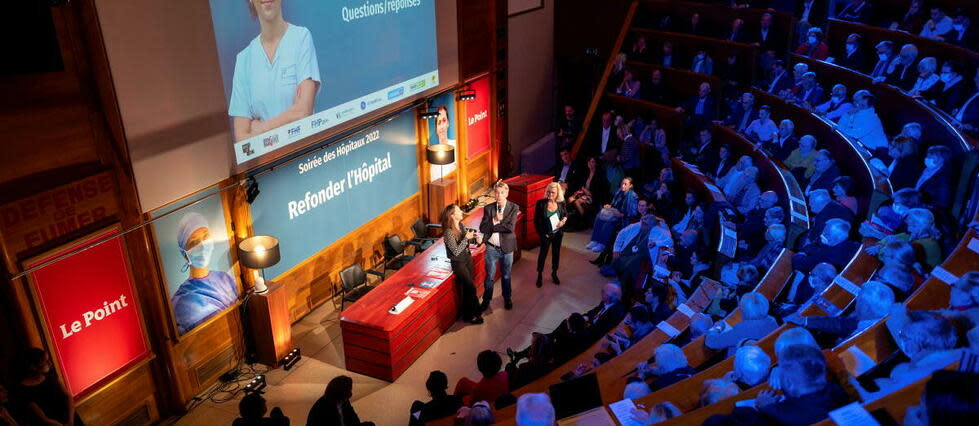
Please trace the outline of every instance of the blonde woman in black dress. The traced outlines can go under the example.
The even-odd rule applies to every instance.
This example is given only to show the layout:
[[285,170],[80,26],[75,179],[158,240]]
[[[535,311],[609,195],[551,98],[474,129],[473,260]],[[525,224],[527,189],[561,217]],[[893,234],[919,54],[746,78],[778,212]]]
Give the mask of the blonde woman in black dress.
[[444,209],[440,216],[440,220],[443,230],[443,237],[447,256],[450,260],[456,286],[461,296],[460,311],[462,319],[473,324],[482,324],[483,320],[480,314],[479,304],[474,283],[474,264],[469,245],[475,239],[474,244],[482,244],[482,236],[477,236],[475,230],[465,230],[462,225],[463,213],[457,204],[451,204]]

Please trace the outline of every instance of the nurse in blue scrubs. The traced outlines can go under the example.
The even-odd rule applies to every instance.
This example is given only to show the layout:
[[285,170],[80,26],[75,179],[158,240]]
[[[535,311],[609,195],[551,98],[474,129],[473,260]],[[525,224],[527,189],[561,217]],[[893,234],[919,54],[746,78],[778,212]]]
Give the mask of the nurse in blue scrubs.
[[198,213],[192,212],[184,215],[178,223],[177,234],[177,243],[185,262],[184,271],[189,271],[188,277],[179,287],[171,299],[179,333],[182,334],[192,329],[212,316],[232,306],[238,298],[238,288],[234,278],[222,271],[208,269],[214,248],[206,220]]
[[249,0],[250,13],[259,21],[261,32],[236,57],[229,111],[229,115],[233,118],[234,140],[240,141],[311,115],[321,83],[316,54],[311,34],[307,28],[293,25],[285,21],[282,15],[282,0]]

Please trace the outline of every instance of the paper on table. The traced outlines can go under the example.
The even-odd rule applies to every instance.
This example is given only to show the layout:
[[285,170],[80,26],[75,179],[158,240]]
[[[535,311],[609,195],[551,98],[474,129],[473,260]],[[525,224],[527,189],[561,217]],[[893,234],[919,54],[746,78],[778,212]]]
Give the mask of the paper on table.
[[635,421],[632,417],[632,410],[637,408],[632,399],[623,399],[625,400],[618,401],[609,405],[609,408],[615,417],[622,426],[642,426],[641,422]]
[[879,424],[865,408],[859,402],[855,402],[832,411],[829,413],[829,417],[839,426],[879,426]]

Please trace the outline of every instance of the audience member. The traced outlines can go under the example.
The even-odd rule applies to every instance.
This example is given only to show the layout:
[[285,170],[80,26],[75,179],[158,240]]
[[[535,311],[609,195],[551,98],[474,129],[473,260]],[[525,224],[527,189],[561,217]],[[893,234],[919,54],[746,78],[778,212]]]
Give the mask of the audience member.
[[703,382],[703,389],[700,398],[700,406],[703,407],[714,404],[723,400],[736,396],[741,390],[738,385],[729,380],[721,378],[722,379],[708,379]]
[[931,7],[930,12],[930,18],[924,25],[919,35],[923,37],[939,40],[943,40],[953,29],[953,23],[951,18],[947,16],[941,8],[936,5]]
[[790,88],[791,88],[792,82],[791,78],[786,71],[785,65],[782,60],[775,60],[770,71],[770,77],[765,88],[766,92],[776,95]]
[[462,406],[462,401],[460,397],[456,395],[451,395],[447,394],[448,382],[447,376],[441,371],[435,370],[430,373],[425,385],[428,392],[432,399],[427,404],[417,400],[413,402],[410,411],[409,425],[423,425],[427,422],[436,420],[454,413]]
[[724,124],[732,127],[739,132],[744,132],[750,123],[757,119],[758,109],[754,106],[755,98],[751,92],[745,92],[742,96],[740,101],[735,103],[730,113],[724,120]]
[[556,135],[560,143],[559,148],[569,147],[574,141],[580,129],[580,123],[576,116],[576,112],[573,106],[569,105],[565,105],[563,109],[563,116],[559,119],[560,123]]
[[604,172],[601,168],[599,161],[596,157],[589,157],[586,162],[585,169],[579,174],[578,179],[570,184],[568,193],[572,194],[566,200],[566,204],[570,206],[569,211],[569,222],[574,229],[580,229],[586,227],[588,223],[594,220],[593,216],[608,200],[608,184]]
[[334,378],[327,385],[323,396],[318,399],[311,408],[308,414],[306,424],[311,425],[373,426],[374,422],[362,422],[349,401],[352,396],[353,380],[348,376],[341,375]]
[[763,383],[768,380],[770,370],[772,366],[772,359],[766,352],[757,346],[751,345],[747,345],[736,349],[734,361],[734,369],[725,375],[725,379],[735,383],[743,391]]
[[638,223],[624,227],[615,240],[613,248],[613,260],[612,267],[622,286],[622,292],[628,296],[632,294],[636,286],[636,280],[643,264],[649,262],[655,263],[659,258],[660,250],[665,247],[672,247],[673,243],[669,227],[659,218],[652,214],[646,214]]
[[616,87],[615,93],[629,98],[639,98],[641,87],[641,82],[634,76],[634,72],[629,68],[626,68],[623,72],[623,77],[621,83]]
[[888,314],[895,302],[893,291],[885,284],[875,281],[868,281],[861,287],[856,299],[856,307],[852,314],[844,316],[803,316],[794,315],[786,318],[786,322],[802,326],[809,330],[820,332],[843,339],[847,338],[867,328]]
[[910,426],[945,425],[966,425],[974,423],[979,414],[979,376],[973,373],[941,370],[933,373],[925,388],[920,405],[909,407],[905,412],[904,424]]
[[833,265],[838,268],[842,268],[849,262],[859,249],[860,243],[848,240],[850,228],[850,223],[842,219],[835,218],[827,221],[820,235],[820,242],[807,244],[798,252],[793,255],[792,261],[793,269],[803,273],[809,273],[815,265],[825,262]]
[[816,106],[823,103],[825,96],[825,91],[818,83],[815,72],[809,71],[804,74],[800,85],[800,89],[790,101],[801,106],[808,111],[812,111]]
[[697,73],[710,75],[713,74],[713,60],[707,53],[705,50],[698,50],[692,60],[690,71]]
[[724,37],[724,41],[725,40],[742,43],[748,41],[748,36],[744,29],[744,21],[740,18],[735,18],[732,22],[731,27]]
[[526,362],[518,363],[522,358],[513,359],[507,363],[505,370],[508,375],[508,380],[510,389],[517,389],[549,373],[556,365],[556,350],[553,339],[546,334],[536,332],[532,334],[532,340],[528,349]]
[[667,342],[656,347],[653,358],[648,362],[640,362],[637,367],[637,374],[642,378],[648,382],[652,391],[657,391],[678,382],[695,374],[696,370],[689,366],[686,356],[681,348],[675,345]]
[[752,121],[744,132],[749,139],[757,143],[764,145],[771,142],[778,134],[778,128],[772,119],[770,119],[771,109],[768,105],[764,105],[759,108],[758,114],[758,118]]
[[947,147],[940,145],[936,145],[928,148],[924,161],[925,166],[914,188],[923,196],[925,203],[935,210],[943,210],[951,207],[953,195],[952,171],[950,162],[951,158],[951,150]]
[[813,161],[813,173],[810,177],[804,191],[807,195],[812,192],[819,189],[830,190],[835,179],[841,175],[840,170],[831,153],[825,149],[821,149],[816,152]]
[[898,30],[909,33],[914,33],[919,31],[919,29],[923,28],[924,24],[929,17],[924,7],[924,0],[913,0],[909,2],[908,9],[900,20],[891,23],[889,29],[894,30]]
[[636,400],[652,392],[648,384],[644,381],[638,378],[632,377],[634,378],[629,378],[623,392],[623,399],[627,399]]
[[460,378],[455,387],[454,395],[461,397],[464,405],[471,405],[477,401],[494,401],[501,396],[507,393],[509,389],[509,377],[506,371],[501,371],[503,366],[502,359],[498,353],[492,350],[484,350],[478,354],[476,360],[477,368],[483,377],[477,382],[466,377]]
[[807,182],[815,172],[816,168],[815,164],[817,155],[820,152],[815,149],[816,143],[815,137],[807,134],[802,136],[799,140],[799,147],[791,152],[784,162],[785,166],[790,170],[797,179],[802,182]]
[[552,426],[555,421],[555,412],[548,395],[544,393],[528,393],[520,396],[517,401],[516,418],[516,426]]
[[18,354],[9,370],[12,376],[10,394],[10,412],[18,424],[26,425],[41,424],[54,424],[79,426],[83,424],[75,409],[74,401],[53,371],[49,356],[44,350],[36,348],[26,348]]
[[916,96],[925,97],[934,90],[940,90],[943,85],[937,72],[937,60],[933,57],[925,57],[918,62],[918,77],[909,91],[910,96]]
[[[940,78],[941,82],[940,86],[933,86],[932,93],[924,94],[927,99],[933,102],[945,112],[950,114],[966,100],[969,96],[969,91],[968,84],[963,75],[964,69],[958,62],[948,61],[943,64]],[[941,87],[937,90],[933,90],[937,87]]]
[[877,54],[878,60],[871,71],[870,76],[875,81],[882,81],[886,78],[888,69],[895,59],[893,42],[886,40],[878,43],[875,47]]
[[837,84],[832,87],[830,99],[823,103],[815,107],[814,112],[819,115],[824,117],[829,120],[836,122],[845,115],[853,108],[853,104],[847,101],[847,89],[845,85],[841,84]]
[[853,180],[848,176],[842,176],[835,178],[832,184],[832,193],[834,200],[849,209],[855,214],[858,212],[858,203],[856,198],[851,195],[853,187]]
[[973,51],[979,50],[979,31],[976,27],[971,25],[971,19],[967,8],[960,8],[953,13],[953,30],[946,34],[943,38],[945,42]]
[[769,156],[780,161],[785,161],[792,152],[798,148],[798,138],[794,135],[795,125],[790,119],[784,119],[780,122],[777,135],[767,144],[762,147],[768,152]]
[[869,24],[873,16],[872,6],[866,0],[850,0],[848,4],[841,10],[837,13],[836,17],[842,20],[855,22],[865,24]]
[[779,359],[777,371],[782,396],[780,398],[773,390],[763,390],[756,398],[755,405],[765,419],[776,424],[800,425],[816,423],[828,417],[830,411],[848,403],[848,398],[842,388],[836,384],[827,380],[827,370],[825,358],[819,349],[804,345],[794,345],[787,348]]
[[662,71],[659,69],[653,69],[650,74],[650,79],[641,85],[640,89],[641,99],[663,105],[671,102],[670,89],[663,80]]
[[[915,65],[918,52],[917,46],[910,44],[904,44],[898,54],[889,64],[882,81],[906,91],[910,89],[915,82],[918,76],[911,68]],[[874,82],[880,82],[876,78]]]
[[[258,393],[251,393],[245,395],[239,403],[239,415],[241,416],[233,421],[232,426],[288,426],[290,423],[289,418],[284,416],[281,409],[278,406],[273,408],[269,417],[265,417],[265,414],[268,410],[265,399]],[[455,411],[453,410],[442,414],[441,416],[449,415]]]
[[837,274],[836,268],[831,264],[825,262],[817,264],[803,280],[799,281],[790,287],[788,292],[785,297],[785,302],[779,305],[777,315],[782,318],[801,311],[804,307],[814,303],[829,286],[835,278]]
[[764,295],[754,292],[750,292],[741,297],[739,304],[742,316],[742,320],[733,326],[728,328],[727,323],[721,322],[706,333],[705,346],[711,349],[720,350],[726,350],[729,356],[734,355],[739,345],[743,344],[747,340],[758,340],[776,329],[778,325],[774,318],[768,315],[769,302]]
[[823,35],[822,30],[818,27],[813,27],[808,30],[806,40],[796,48],[796,52],[797,54],[819,60],[825,60],[829,55],[829,48],[823,40]]
[[676,111],[682,113],[687,113],[687,123],[697,126],[702,126],[707,124],[714,120],[716,115],[716,107],[714,98],[711,95],[711,86],[709,82],[702,82],[698,89],[698,94],[690,98],[677,107]]
[[632,178],[626,177],[621,182],[610,203],[605,205],[596,217],[590,241],[586,248],[598,253],[604,250],[606,245],[611,239],[617,230],[621,228],[624,223],[637,216],[638,208],[638,196],[633,189]]
[[873,155],[877,149],[886,149],[888,139],[883,129],[883,125],[875,109],[876,99],[868,90],[859,90],[853,96],[853,108],[840,118],[838,128],[843,134],[856,140]]
[[852,33],[847,37],[845,44],[844,55],[838,58],[834,58],[833,62],[843,67],[853,70],[866,73],[869,69],[869,60],[862,46],[862,37],[856,33]]
[[672,43],[668,41],[664,41],[662,45],[661,53],[656,60],[656,64],[661,66],[668,67],[674,67],[674,64],[678,64],[679,60],[674,56]]

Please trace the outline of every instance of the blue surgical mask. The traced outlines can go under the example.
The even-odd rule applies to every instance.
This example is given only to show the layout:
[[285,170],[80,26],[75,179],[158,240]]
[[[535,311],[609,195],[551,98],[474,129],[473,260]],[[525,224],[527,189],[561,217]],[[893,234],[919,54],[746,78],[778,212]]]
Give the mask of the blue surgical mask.
[[926,167],[926,168],[931,169],[937,168],[940,164],[938,159],[931,157],[926,157],[924,162]]
[[829,239],[824,235],[820,235],[820,239],[821,243],[825,245],[829,245]]
[[940,78],[942,82],[948,83],[949,82],[952,80],[952,74],[950,73],[942,73]]
[[881,54],[878,55],[880,61],[886,61],[888,57],[886,54],[881,53]]
[[898,215],[902,217],[905,216],[908,211],[907,207],[903,205],[894,203],[891,208],[893,212]]
[[843,101],[845,99],[841,96],[832,96],[832,98],[831,98],[833,103],[839,103]]
[[847,44],[846,45],[846,51],[848,55],[852,54],[857,50],[857,46],[855,44],[849,43]]
[[202,243],[189,250],[184,250],[183,253],[185,259],[190,267],[200,268],[204,268],[208,266],[210,262],[214,247],[212,241],[209,239],[202,242]]
[[953,26],[954,30],[959,32],[963,31],[965,27],[964,26],[963,24],[953,24]]
[[816,37],[812,36],[811,36],[809,37],[808,38],[808,43],[811,45],[817,44],[818,43],[818,39]]

